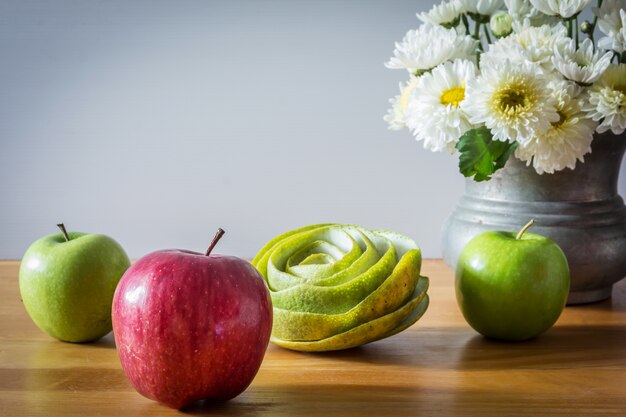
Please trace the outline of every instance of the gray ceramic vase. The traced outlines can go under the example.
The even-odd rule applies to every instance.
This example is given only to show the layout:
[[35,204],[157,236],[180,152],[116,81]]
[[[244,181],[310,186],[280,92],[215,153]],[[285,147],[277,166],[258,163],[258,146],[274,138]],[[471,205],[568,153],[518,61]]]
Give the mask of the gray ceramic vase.
[[494,175],[489,182],[476,182],[467,179],[465,192],[443,227],[442,241],[444,261],[454,269],[462,249],[473,236],[488,230],[500,230],[517,231],[533,217],[536,222],[531,232],[548,236],[559,244],[567,256],[570,268],[571,280],[568,304],[579,304],[599,301],[610,297],[614,283],[626,276],[626,206],[616,190],[620,167],[626,146],[626,133],[619,136],[606,133],[596,136],[592,144],[592,153],[585,156],[585,163],[578,162],[575,170],[565,169],[554,174],[538,175],[533,168],[512,157],[504,168]]

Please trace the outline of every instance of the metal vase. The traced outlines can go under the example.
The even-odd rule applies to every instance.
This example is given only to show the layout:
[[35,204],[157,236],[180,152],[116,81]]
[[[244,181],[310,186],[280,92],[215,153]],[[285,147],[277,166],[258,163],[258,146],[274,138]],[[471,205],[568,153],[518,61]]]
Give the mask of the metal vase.
[[610,297],[614,283],[626,276],[626,208],[617,188],[620,167],[626,146],[626,133],[617,136],[610,133],[597,134],[592,144],[592,153],[585,156],[585,163],[579,162],[574,170],[567,169],[551,174],[538,175],[533,168],[513,157],[507,163],[490,181],[482,182],[466,181],[465,193],[443,226],[442,244],[444,260],[450,267],[455,267],[461,251],[471,238],[480,233],[490,230],[517,231],[533,217],[536,223],[531,232],[547,236],[557,242],[563,250],[569,262],[571,281],[568,304],[578,304],[596,302]]

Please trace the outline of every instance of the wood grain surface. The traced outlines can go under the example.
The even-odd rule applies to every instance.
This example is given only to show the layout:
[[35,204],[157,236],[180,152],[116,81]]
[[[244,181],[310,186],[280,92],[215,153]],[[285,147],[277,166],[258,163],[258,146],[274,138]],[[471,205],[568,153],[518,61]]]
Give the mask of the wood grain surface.
[[[439,260],[426,261],[422,272],[431,278],[431,304],[425,316],[411,328],[391,338],[347,351],[321,354],[305,354],[286,350],[270,345],[259,373],[249,388],[236,399],[220,404],[197,403],[183,412],[188,414],[238,416],[462,416],[565,415],[569,416],[626,415],[626,281],[621,281],[614,290],[612,299],[596,304],[567,308],[554,328],[537,339],[522,343],[505,343],[488,340],[478,335],[466,324],[457,307],[453,287],[453,272]],[[29,319],[20,300],[17,275],[19,262],[0,262],[0,416],[163,416],[181,413],[142,397],[129,385],[120,366],[111,333],[96,343],[79,345],[59,342],[40,332]]]

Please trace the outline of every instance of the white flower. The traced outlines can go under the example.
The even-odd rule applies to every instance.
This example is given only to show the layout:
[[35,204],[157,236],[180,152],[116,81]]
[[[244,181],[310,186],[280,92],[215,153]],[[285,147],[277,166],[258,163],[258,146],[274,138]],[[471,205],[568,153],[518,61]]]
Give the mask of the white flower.
[[504,0],[461,0],[462,3],[466,11],[475,15],[490,16],[497,11],[501,9],[504,3]]
[[512,16],[504,12],[498,12],[492,16],[489,24],[492,32],[497,38],[507,36],[512,32],[512,26],[513,20]]
[[514,153],[517,158],[533,166],[538,174],[551,173],[567,168],[574,169],[577,161],[584,162],[584,155],[591,152],[591,144],[597,123],[585,117],[585,113],[581,110],[580,100],[577,96],[578,89],[574,84],[560,80],[551,82],[549,86],[553,96],[557,101],[556,107],[559,117],[558,121],[552,123],[546,132],[533,137],[527,144],[519,146]]
[[460,16],[464,11],[460,0],[451,0],[447,1],[443,0],[440,4],[434,6],[427,12],[417,13],[417,17],[424,23],[431,23],[437,25],[441,25],[447,28],[454,27],[458,24]]
[[590,0],[530,0],[534,7],[541,12],[547,15],[557,15],[564,18],[569,18],[580,12],[584,8],[592,1]]
[[545,71],[550,72],[554,71],[554,66],[552,62],[552,58],[554,54],[554,46],[565,39],[567,35],[567,29],[560,23],[552,27],[545,25],[538,27],[531,26],[527,20],[524,25],[515,27],[516,32],[504,38],[500,39],[489,47],[488,51],[481,56],[481,64],[489,65],[508,60],[518,64],[525,62],[535,63],[540,65]]
[[453,28],[447,29],[441,26],[425,23],[416,30],[409,31],[401,42],[395,45],[394,55],[385,65],[392,69],[406,69],[413,74],[429,70],[446,61],[459,58],[471,59],[475,54],[478,42],[470,36],[463,35]]
[[494,43],[489,45],[489,49],[480,56],[480,66],[492,66],[504,61],[509,61],[516,64],[520,64],[526,62],[533,62],[528,52],[516,41],[512,38],[513,34],[498,40]]
[[475,67],[472,61],[465,60],[456,60],[452,62],[446,62],[420,77],[417,81],[417,85],[411,97],[407,113],[407,126],[412,130],[418,141],[423,141],[424,148],[434,151],[440,151],[447,150],[452,153],[454,152],[454,145],[463,134],[472,127],[466,114],[460,106],[465,97],[466,83],[475,77]]
[[389,130],[400,130],[406,127],[406,110],[408,107],[410,97],[416,85],[416,77],[411,77],[409,81],[404,84],[401,82],[399,86],[400,90],[400,94],[389,100],[392,105],[383,119],[388,123]]
[[598,18],[598,27],[600,31],[606,35],[598,40],[598,47],[608,50],[614,50],[617,52],[622,53],[626,51],[626,0],[605,0],[600,8],[594,8],[594,12]]
[[504,0],[509,14],[512,16],[515,24],[522,25],[541,26],[547,24],[553,26],[561,21],[560,17],[547,15],[534,8],[530,2],[530,0]]
[[504,0],[508,13],[508,14],[512,16],[514,20],[520,21],[529,16],[533,10],[529,0]]
[[535,64],[505,61],[495,65],[481,66],[481,75],[468,83],[466,99],[462,108],[469,114],[471,123],[476,124],[484,123],[486,127],[490,129],[494,139],[502,141],[516,141],[522,144],[527,144],[534,136],[539,135],[547,131],[553,122],[559,121],[559,117],[556,111],[556,101],[551,95],[547,87],[549,79],[543,71]]
[[600,79],[590,88],[588,103],[583,107],[588,113],[588,117],[595,121],[601,121],[597,129],[597,133],[603,133],[609,130],[616,135],[623,133],[626,128],[626,64],[612,64],[604,73]]
[[567,39],[555,45],[552,61],[555,67],[566,79],[577,82],[582,85],[590,85],[598,79],[608,67],[611,61],[613,55],[612,51],[602,54],[597,49],[594,53],[594,48],[592,40],[587,37],[580,45],[577,51],[575,41],[571,39]]

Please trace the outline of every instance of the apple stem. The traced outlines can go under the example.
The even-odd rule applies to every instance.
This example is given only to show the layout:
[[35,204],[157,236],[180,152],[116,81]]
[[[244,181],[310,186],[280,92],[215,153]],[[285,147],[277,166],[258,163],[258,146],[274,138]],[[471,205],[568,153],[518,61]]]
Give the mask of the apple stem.
[[519,232],[516,237],[516,240],[520,240],[526,231],[531,227],[532,227],[535,221],[534,219],[531,219]]
[[209,256],[211,252],[216,245],[220,239],[225,233],[224,229],[218,228],[218,230],[210,245],[207,250],[205,254],[205,256]]
[[62,223],[57,224],[57,225],[63,234],[64,238],[65,238],[66,242],[70,241],[70,237],[63,223]]

